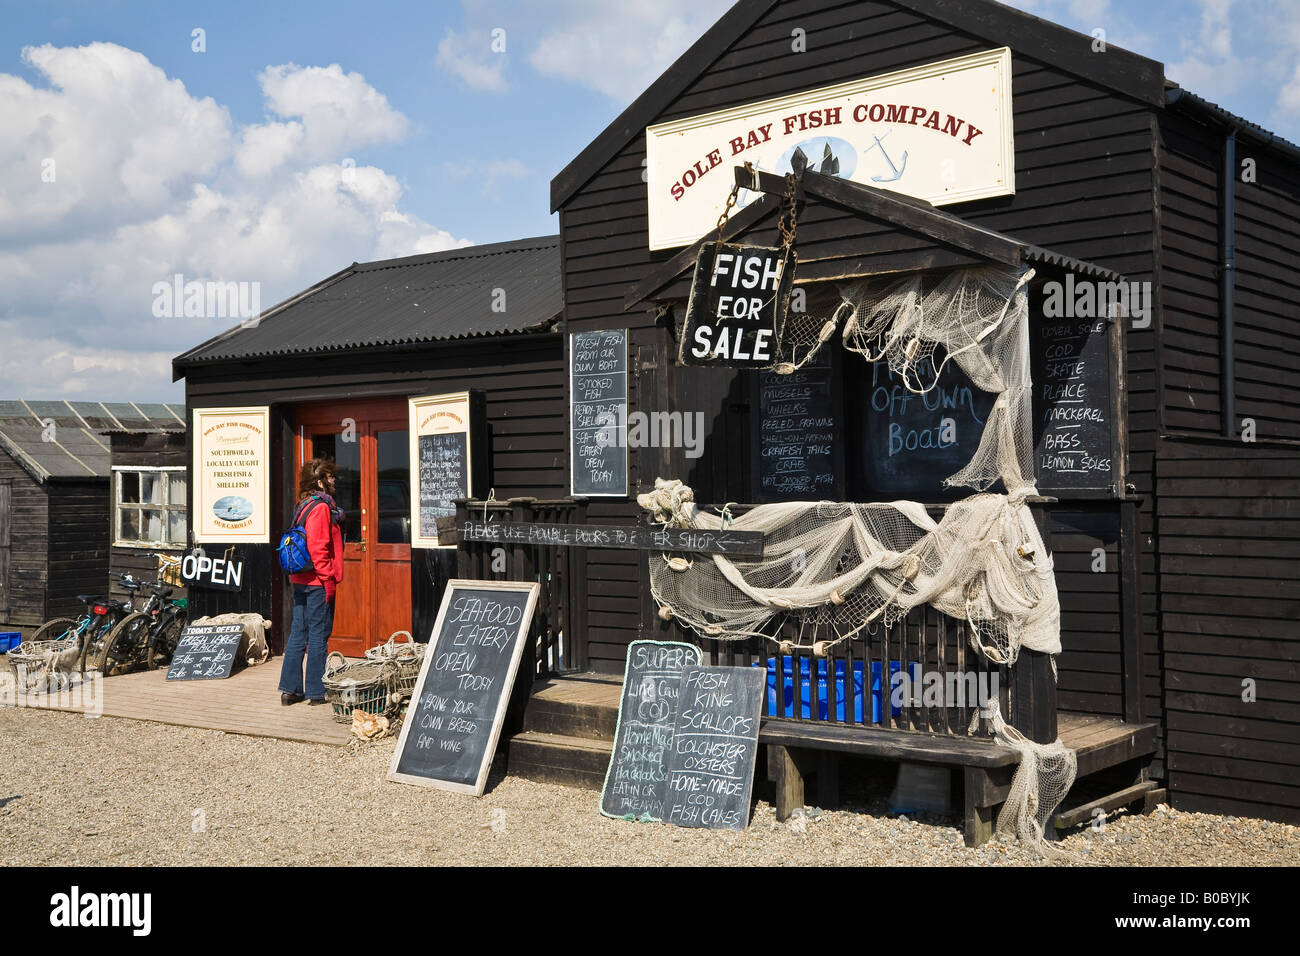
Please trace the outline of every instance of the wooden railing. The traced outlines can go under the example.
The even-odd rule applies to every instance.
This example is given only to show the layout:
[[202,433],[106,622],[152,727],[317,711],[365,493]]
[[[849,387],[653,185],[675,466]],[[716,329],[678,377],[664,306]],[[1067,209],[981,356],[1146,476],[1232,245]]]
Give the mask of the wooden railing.
[[[538,582],[540,589],[529,638],[533,651],[533,672],[535,679],[581,668],[586,624],[586,548],[551,547],[535,544],[477,542],[460,541],[457,546],[457,573],[460,578]],[[469,518],[518,523],[586,524],[586,503],[565,500],[545,501],[529,498],[517,498],[504,502],[458,501],[456,520],[459,528]]]

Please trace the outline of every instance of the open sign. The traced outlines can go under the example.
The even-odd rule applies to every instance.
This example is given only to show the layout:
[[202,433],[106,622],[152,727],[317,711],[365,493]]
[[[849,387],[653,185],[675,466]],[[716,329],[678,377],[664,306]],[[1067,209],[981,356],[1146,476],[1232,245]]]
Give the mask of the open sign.
[[770,368],[777,362],[781,335],[788,307],[794,255],[775,248],[709,243],[702,248],[697,260],[680,350],[680,360],[683,365]]
[[241,591],[244,568],[244,560],[231,557],[213,557],[198,549],[186,554],[181,563],[181,579],[189,586],[230,591]]

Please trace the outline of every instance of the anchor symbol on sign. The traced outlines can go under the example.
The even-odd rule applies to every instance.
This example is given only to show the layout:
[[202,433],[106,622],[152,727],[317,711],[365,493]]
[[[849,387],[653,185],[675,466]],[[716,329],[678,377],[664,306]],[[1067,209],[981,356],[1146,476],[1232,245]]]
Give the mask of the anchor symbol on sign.
[[[882,137],[873,137],[875,147],[869,147],[867,151],[871,148],[879,148],[894,175],[890,176],[873,176],[872,181],[880,183],[898,181],[903,175],[908,161],[908,152],[904,151],[901,158],[901,166],[896,165],[885,149],[882,143]],[[884,138],[888,138],[888,131]]]

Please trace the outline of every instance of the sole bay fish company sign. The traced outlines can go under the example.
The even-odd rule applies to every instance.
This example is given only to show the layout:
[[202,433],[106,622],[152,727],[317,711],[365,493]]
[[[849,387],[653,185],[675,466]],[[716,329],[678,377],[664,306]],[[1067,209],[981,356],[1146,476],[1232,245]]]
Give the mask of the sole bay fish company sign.
[[[748,161],[758,169],[780,175],[791,171],[791,157],[798,147],[809,157],[811,169],[875,187],[890,189],[940,206],[1015,193],[1010,49],[1003,48],[653,126],[647,128],[647,178],[649,202],[649,249],[658,250],[692,244],[716,225],[733,182],[728,169]],[[757,194],[741,191],[740,207],[757,198]]]

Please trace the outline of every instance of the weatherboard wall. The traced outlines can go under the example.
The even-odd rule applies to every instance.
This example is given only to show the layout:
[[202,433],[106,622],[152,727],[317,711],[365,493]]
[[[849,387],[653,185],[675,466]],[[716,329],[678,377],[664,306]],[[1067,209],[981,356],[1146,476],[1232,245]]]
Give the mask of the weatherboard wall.
[[0,602],[0,623],[21,627],[36,627],[45,620],[45,601],[47,578],[47,554],[48,502],[45,489],[5,451],[0,450],[0,480],[9,483],[9,514],[0,517],[0,521],[8,521],[7,569],[0,586],[5,590]]
[[[272,522],[275,533],[288,523],[294,498],[293,443],[296,439],[289,423],[295,404],[390,396],[415,396],[479,389],[485,390],[490,440],[490,486],[499,500],[526,496],[552,500],[567,497],[565,374],[561,337],[557,332],[514,336],[497,336],[441,343],[420,348],[273,359],[228,365],[192,366],[185,371],[188,407],[267,404],[272,407],[272,501],[281,504]],[[287,586],[268,545],[242,546],[238,552],[248,563],[245,589],[238,593],[190,589],[191,617],[239,610],[270,614],[274,620],[273,647],[282,648],[287,626]],[[439,573],[428,552],[412,549],[413,614],[421,621],[421,605],[431,595],[431,576]]]
[[[972,223],[1112,269],[1139,281],[1153,278],[1155,258],[1153,113],[1148,105],[1067,74],[1030,48],[1012,43],[1017,195],[946,207]],[[699,63],[702,73],[675,101],[649,122],[657,123],[989,49],[996,45],[886,2],[827,3],[823,0],[779,2],[712,63]],[[649,305],[624,311],[624,293],[675,252],[648,252],[644,134],[633,129],[631,140],[560,207],[568,332],[629,326],[634,347],[657,349],[656,359],[673,346]],[[713,493],[699,491],[699,501],[748,500],[747,399],[726,374],[662,368],[656,393],[646,393],[642,410],[704,411],[711,427],[703,458],[689,461],[678,451],[632,450],[632,470],[645,490],[656,476],[692,478]],[[1069,569],[1063,577],[1064,704],[1116,713],[1121,615],[1118,598],[1096,593],[1103,585],[1117,592],[1117,570],[1095,580]],[[827,277],[846,272],[894,271],[930,257],[933,265],[970,264],[970,259],[931,247],[914,236],[874,224],[828,205],[809,203],[799,221],[800,274]],[[658,635],[664,628],[646,613],[647,574],[624,557],[591,555],[591,568],[625,598],[610,597],[592,621],[591,664],[603,670],[620,671],[627,643],[646,627]],[[1154,336],[1130,330],[1126,344],[1131,480],[1140,492],[1150,493],[1150,469],[1156,431]],[[1082,566],[1099,540],[1118,533],[1093,521],[1088,532],[1062,537],[1062,567]],[[1148,661],[1157,671],[1154,570],[1148,553],[1143,586]],[[634,501],[601,505],[608,520],[632,521],[639,517]],[[685,299],[689,273],[664,289],[656,298]],[[746,235],[747,242],[775,241],[775,226],[770,220]],[[1159,713],[1159,681],[1146,686],[1148,715]],[[795,28],[806,30],[806,53],[793,53],[790,39]],[[1149,542],[1154,522],[1146,505],[1140,517],[1142,540]],[[724,164],[712,174],[729,188],[731,166]]]

